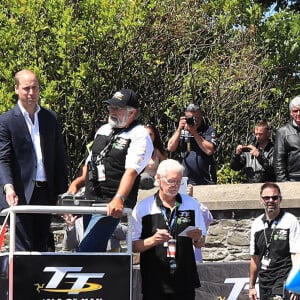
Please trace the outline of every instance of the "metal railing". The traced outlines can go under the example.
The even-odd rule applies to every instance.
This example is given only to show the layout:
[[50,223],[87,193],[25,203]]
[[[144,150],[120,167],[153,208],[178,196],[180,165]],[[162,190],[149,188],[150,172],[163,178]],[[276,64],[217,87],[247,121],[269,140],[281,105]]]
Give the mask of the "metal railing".
[[[9,276],[8,285],[8,300],[14,300],[14,290],[13,285],[14,279],[13,272],[14,274],[13,259],[15,254],[21,254],[28,255],[28,252],[15,251],[16,218],[16,215],[21,213],[24,214],[30,213],[31,214],[45,214],[60,215],[68,213],[75,214],[102,214],[106,215],[107,211],[106,205],[100,204],[101,205],[85,206],[46,206],[24,205],[13,206],[2,211],[2,214],[6,216],[9,214],[10,222],[9,229],[10,233],[9,242],[9,255],[8,278]],[[127,244],[127,248],[126,252],[120,253],[95,252],[71,252],[67,252],[62,254],[71,255],[99,255],[100,253],[104,255],[125,255],[129,256],[132,255],[132,233],[131,216],[132,210],[126,207],[123,211],[123,216],[127,216],[128,225],[128,229],[126,238]],[[52,252],[30,252],[30,254],[48,254]],[[130,279],[130,300],[132,293],[132,285]],[[53,255],[61,255],[62,253],[58,252],[54,252]],[[130,278],[132,278],[132,268],[130,268]],[[132,261],[130,258],[130,264]]]
[[[25,213],[43,214],[62,215],[67,213],[74,214],[102,214],[106,215],[107,211],[106,205],[92,206],[52,206],[24,205],[18,205],[2,210],[2,214],[5,215],[10,214],[10,222],[9,253],[11,257],[15,252],[15,243],[16,221],[16,215],[20,213],[24,214]],[[127,216],[128,224],[128,228],[126,240],[127,244],[126,253],[131,255],[132,251],[132,242],[131,244],[132,236],[131,217],[132,209],[124,208],[123,212],[123,216]]]

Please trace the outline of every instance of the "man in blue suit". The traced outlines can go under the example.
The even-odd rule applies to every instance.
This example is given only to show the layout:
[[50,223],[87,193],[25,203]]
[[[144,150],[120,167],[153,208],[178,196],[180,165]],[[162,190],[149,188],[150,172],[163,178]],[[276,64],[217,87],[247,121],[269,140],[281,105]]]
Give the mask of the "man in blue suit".
[[[0,116],[0,182],[2,195],[0,202],[1,209],[14,205],[55,205],[57,201],[57,196],[67,190],[67,167],[65,150],[60,126],[55,113],[39,106],[40,87],[36,74],[29,70],[21,70],[15,76],[15,92],[19,98],[15,107]],[[16,250],[23,251],[47,251],[47,247],[51,221],[51,215],[33,214],[18,214],[16,229]]]

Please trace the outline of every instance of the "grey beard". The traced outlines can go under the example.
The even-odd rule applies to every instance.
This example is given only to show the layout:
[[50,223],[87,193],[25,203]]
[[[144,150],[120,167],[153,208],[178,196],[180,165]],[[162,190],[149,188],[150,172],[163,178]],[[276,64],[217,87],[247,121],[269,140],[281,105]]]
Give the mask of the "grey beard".
[[166,195],[169,196],[175,196],[180,192],[178,191],[173,193],[169,192],[165,192]]
[[126,123],[124,119],[122,122],[118,119],[117,121],[113,121],[110,117],[108,122],[112,128],[121,128],[125,127]]

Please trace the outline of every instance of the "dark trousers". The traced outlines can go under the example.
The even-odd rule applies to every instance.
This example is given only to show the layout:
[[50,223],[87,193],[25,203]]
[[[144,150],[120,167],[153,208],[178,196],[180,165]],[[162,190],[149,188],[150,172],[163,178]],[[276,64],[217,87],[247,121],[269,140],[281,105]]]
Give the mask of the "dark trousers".
[[[120,221],[120,219],[117,219],[110,216],[104,216],[100,219],[96,219],[98,216],[84,215],[83,219],[85,234],[83,239],[80,243],[78,247],[77,252],[106,252],[108,242]],[[86,230],[89,225],[91,227],[90,231],[86,234]]]
[[[16,221],[16,236],[15,240],[16,246],[16,251],[35,251],[44,252],[48,250],[48,241],[50,229],[51,221],[51,215],[47,214],[17,214]],[[49,205],[50,201],[49,196],[48,189],[47,185],[42,187],[35,187],[30,201],[29,205]]]
[[[260,299],[263,300],[272,300],[277,298],[275,296],[277,295],[282,297],[282,299],[287,300],[291,299],[290,298],[290,295],[288,291],[284,290],[282,292],[278,293],[274,293],[272,290],[272,288],[267,289],[265,288],[261,288],[260,286]],[[300,297],[296,298],[299,299],[299,298]]]

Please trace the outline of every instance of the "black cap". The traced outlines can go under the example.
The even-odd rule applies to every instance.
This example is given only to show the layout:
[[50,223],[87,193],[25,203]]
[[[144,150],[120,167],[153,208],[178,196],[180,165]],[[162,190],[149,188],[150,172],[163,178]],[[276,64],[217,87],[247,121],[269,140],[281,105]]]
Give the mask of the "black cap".
[[103,101],[110,105],[122,107],[129,106],[134,108],[138,108],[140,106],[139,105],[136,93],[130,89],[121,89],[121,90],[115,93],[111,99]]

